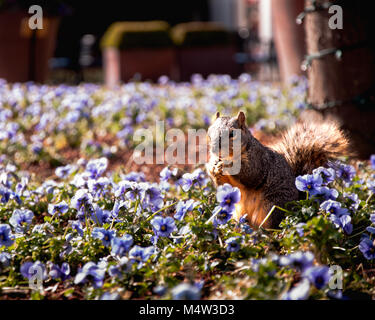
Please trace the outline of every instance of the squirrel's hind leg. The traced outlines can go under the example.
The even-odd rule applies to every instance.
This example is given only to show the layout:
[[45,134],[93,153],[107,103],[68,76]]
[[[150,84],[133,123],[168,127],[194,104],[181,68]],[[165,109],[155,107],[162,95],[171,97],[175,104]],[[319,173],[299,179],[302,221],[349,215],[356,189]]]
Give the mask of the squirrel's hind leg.
[[[246,218],[250,225],[254,228],[258,228],[266,217],[268,212],[265,207],[265,201],[262,192],[254,190],[247,190],[241,189],[241,200],[236,206],[235,217],[238,221],[243,215],[247,214]],[[270,221],[266,221],[263,227],[270,227]]]
[[[257,190],[249,189],[237,181],[231,176],[227,176],[229,177],[229,183],[234,187],[239,187],[241,194],[241,198],[239,202],[235,206],[235,210],[234,219],[239,220],[243,215],[247,215],[246,219],[253,228],[258,228],[265,218],[268,212],[266,204],[268,203],[264,198],[263,192],[261,190]],[[270,225],[270,221],[268,221],[262,226],[267,227],[271,226]]]

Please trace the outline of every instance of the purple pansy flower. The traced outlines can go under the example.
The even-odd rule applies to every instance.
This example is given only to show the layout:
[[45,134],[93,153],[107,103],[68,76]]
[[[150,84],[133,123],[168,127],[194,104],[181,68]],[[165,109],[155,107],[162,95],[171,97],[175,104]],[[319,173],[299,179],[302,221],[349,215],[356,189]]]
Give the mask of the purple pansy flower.
[[329,268],[326,266],[316,266],[314,267],[310,267],[304,274],[317,289],[323,289],[328,283],[331,277]]
[[14,227],[16,232],[19,233],[24,233],[28,228],[31,223],[34,216],[33,212],[31,210],[25,209],[15,209],[10,219],[9,218],[9,223]]
[[0,224],[0,247],[3,246],[9,247],[10,246],[14,243],[14,237],[12,233],[11,234],[11,229],[9,225],[7,224]]
[[88,280],[92,280],[94,288],[99,288],[103,286],[104,279],[105,275],[105,269],[99,266],[93,262],[89,262],[85,264],[83,268],[79,270],[75,278],[74,283],[77,284],[85,283]]
[[230,212],[234,211],[235,205],[235,204],[239,202],[241,198],[241,193],[238,187],[232,187],[231,185],[227,183],[223,185],[218,187],[216,198],[222,208]]
[[226,250],[229,252],[235,252],[239,250],[240,248],[240,238],[238,237],[231,237],[225,241],[226,245]]
[[63,281],[64,281],[70,278],[70,267],[68,263],[67,262],[63,262],[60,266],[56,264],[50,263],[49,266],[50,269],[49,276],[54,279],[60,279]]
[[174,216],[175,219],[181,221],[183,220],[187,212],[193,210],[194,208],[197,204],[198,203],[191,199],[189,200],[183,201],[179,201],[176,207],[176,212]]
[[371,260],[375,259],[375,246],[374,241],[368,238],[363,238],[359,245],[359,249],[367,260]]
[[107,230],[103,228],[99,228],[97,227],[93,229],[92,233],[92,237],[97,239],[101,240],[104,246],[108,247],[111,243],[112,239],[115,237],[116,233],[114,230]]
[[122,256],[126,254],[129,250],[133,243],[133,239],[131,235],[126,234],[121,237],[117,237],[113,238],[111,246],[112,246],[112,248],[111,253],[115,255]]
[[309,195],[315,195],[319,194],[322,186],[323,180],[320,174],[315,174],[311,175],[307,174],[307,175],[297,177],[295,183],[296,186],[299,191],[305,191],[309,193]]
[[170,234],[176,230],[176,226],[173,218],[169,217],[164,218],[160,216],[156,216],[151,220],[151,224],[155,233],[156,236],[169,237]]

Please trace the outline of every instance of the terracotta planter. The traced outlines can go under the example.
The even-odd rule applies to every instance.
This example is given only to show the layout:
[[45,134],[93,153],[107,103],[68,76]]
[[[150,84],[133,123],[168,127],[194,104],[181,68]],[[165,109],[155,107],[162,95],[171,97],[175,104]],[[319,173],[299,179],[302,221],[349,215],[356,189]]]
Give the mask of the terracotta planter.
[[48,60],[52,57],[54,52],[59,22],[59,18],[43,17],[43,29],[35,31],[35,35],[33,35],[34,31],[28,28],[28,19],[31,16],[21,12],[0,12],[0,78],[3,78],[10,82],[21,82],[30,81],[43,82],[47,79],[48,73]]
[[120,51],[116,48],[109,47],[104,49],[103,54],[103,62],[105,78],[105,84],[109,87],[114,87],[120,84],[121,81],[128,81],[138,74],[140,74],[143,80],[150,80],[157,81],[160,76],[166,75],[175,80],[176,58],[174,48],[164,48],[152,49],[146,48],[128,49]]
[[137,73],[141,74],[143,80],[149,79],[156,81],[160,76],[165,75],[172,77],[175,63],[175,50],[172,48],[159,48],[157,49],[142,48],[138,49],[128,49],[120,51],[120,72],[121,80],[126,81],[130,80]]
[[190,80],[191,75],[195,73],[199,73],[203,76],[206,77],[211,74],[228,74],[236,78],[241,72],[241,66],[234,61],[234,56],[236,52],[236,48],[234,46],[226,45],[225,46],[215,45],[216,46],[198,47],[193,47],[179,48],[177,52],[177,58],[179,69],[179,80],[186,81]]

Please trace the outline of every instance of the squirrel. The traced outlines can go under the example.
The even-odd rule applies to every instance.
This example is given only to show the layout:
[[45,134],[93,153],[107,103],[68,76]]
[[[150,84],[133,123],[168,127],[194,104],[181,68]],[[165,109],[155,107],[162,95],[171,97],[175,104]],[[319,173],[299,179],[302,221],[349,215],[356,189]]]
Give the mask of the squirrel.
[[[238,220],[246,214],[246,219],[253,228],[277,228],[283,218],[282,210],[274,210],[270,216],[264,221],[273,206],[283,207],[287,202],[298,200],[299,194],[295,184],[296,177],[300,175],[309,174],[316,168],[327,165],[342,156],[350,154],[349,147],[349,141],[336,121],[332,119],[311,119],[299,120],[292,126],[276,141],[271,145],[265,146],[254,137],[247,126],[244,112],[240,111],[236,117],[221,117],[218,111],[215,120],[208,129],[207,137],[209,146],[209,158],[205,168],[216,186],[227,183],[240,189],[241,199],[235,206],[234,218]],[[241,130],[240,138],[241,156],[239,173],[232,175],[224,173],[229,163],[234,163],[233,142],[236,136],[234,128]],[[222,136],[229,133],[229,152],[226,158],[221,158]]]

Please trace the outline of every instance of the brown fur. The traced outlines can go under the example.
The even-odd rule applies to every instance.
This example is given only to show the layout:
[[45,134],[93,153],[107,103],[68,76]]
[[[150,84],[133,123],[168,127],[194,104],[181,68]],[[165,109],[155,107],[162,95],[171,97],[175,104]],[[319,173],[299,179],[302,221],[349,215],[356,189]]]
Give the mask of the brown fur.
[[[267,148],[252,136],[245,123],[244,114],[240,112],[237,117],[231,118],[217,116],[216,120],[210,127],[208,133],[210,145],[210,158],[205,168],[217,186],[226,183],[239,188],[241,192],[241,200],[236,206],[235,218],[238,219],[246,213],[249,224],[255,228],[260,226],[274,205],[283,207],[287,202],[298,199],[298,191],[295,186],[295,180],[296,176],[309,173],[315,168],[325,165],[340,156],[349,154],[349,142],[341,131],[337,123],[332,120],[320,121],[302,121],[297,123],[286,132],[279,141]],[[241,141],[242,147],[240,174],[234,176],[226,175],[224,162],[216,152],[222,133],[230,129],[241,129]],[[281,210],[275,210],[269,219],[262,225],[266,227],[277,227],[283,217]]]
[[350,155],[348,139],[340,129],[338,123],[332,120],[327,120],[319,122],[315,120],[309,121],[305,120],[297,123],[288,130],[282,135],[281,139],[269,147],[284,156],[290,166],[293,170],[295,176],[311,173],[313,169],[325,165],[330,161],[337,159],[340,155]]

